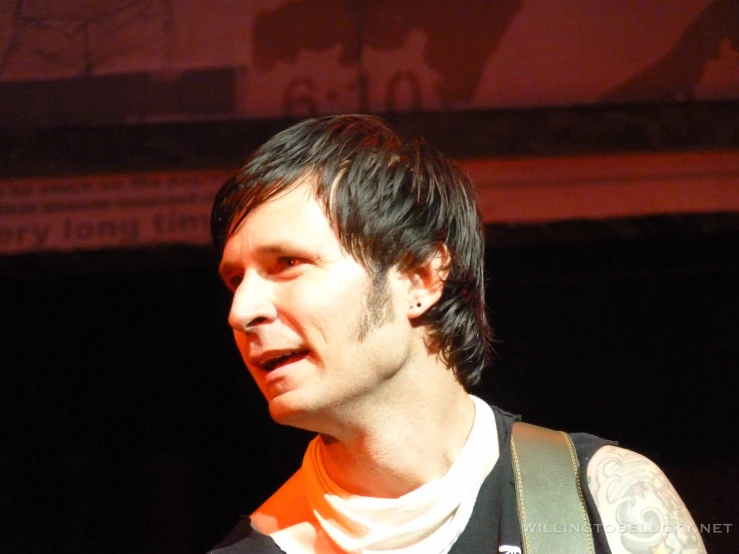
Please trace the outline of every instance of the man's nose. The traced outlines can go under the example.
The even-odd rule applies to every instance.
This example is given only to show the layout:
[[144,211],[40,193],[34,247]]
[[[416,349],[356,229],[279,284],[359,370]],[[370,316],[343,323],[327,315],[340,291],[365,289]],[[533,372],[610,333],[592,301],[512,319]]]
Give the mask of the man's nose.
[[228,320],[229,324],[235,331],[248,332],[252,331],[259,325],[276,320],[276,309],[271,297],[272,293],[269,282],[258,275],[251,273],[247,273],[234,293]]

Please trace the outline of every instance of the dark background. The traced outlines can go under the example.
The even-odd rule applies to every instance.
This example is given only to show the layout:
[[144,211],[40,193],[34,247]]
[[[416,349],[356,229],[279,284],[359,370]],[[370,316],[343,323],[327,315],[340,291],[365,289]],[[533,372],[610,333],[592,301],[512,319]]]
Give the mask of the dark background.
[[[249,513],[298,467],[309,435],[270,423],[264,401],[244,370],[225,321],[229,298],[216,276],[214,255],[208,248],[174,248],[20,257],[5,264],[0,290],[2,328],[3,410],[10,425],[3,441],[3,516],[2,552],[198,553],[218,541],[241,513]],[[703,534],[709,551],[727,552],[736,529],[739,458],[735,434],[737,411],[733,373],[739,353],[736,322],[739,309],[739,227],[733,216],[697,216],[517,227],[488,227],[489,310],[497,332],[496,359],[476,393],[536,423],[602,435],[645,454],[660,464],[683,496],[697,523],[731,523],[729,534]]]

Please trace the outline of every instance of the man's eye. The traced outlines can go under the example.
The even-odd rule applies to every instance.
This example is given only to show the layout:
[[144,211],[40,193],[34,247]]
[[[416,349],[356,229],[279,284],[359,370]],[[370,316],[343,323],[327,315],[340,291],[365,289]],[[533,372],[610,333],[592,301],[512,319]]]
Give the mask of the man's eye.
[[230,277],[226,280],[226,284],[228,288],[234,291],[236,290],[243,280],[243,276],[239,275],[235,275],[237,276]]
[[281,269],[285,269],[295,267],[301,264],[301,260],[297,258],[293,257],[283,257],[278,260],[278,265]]

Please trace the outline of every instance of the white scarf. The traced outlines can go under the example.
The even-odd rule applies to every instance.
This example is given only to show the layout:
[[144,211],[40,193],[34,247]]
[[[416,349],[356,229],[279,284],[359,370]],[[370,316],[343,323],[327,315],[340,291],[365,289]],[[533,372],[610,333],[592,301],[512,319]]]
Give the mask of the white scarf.
[[364,497],[348,493],[330,479],[323,464],[317,437],[309,444],[302,467],[308,502],[322,530],[345,552],[351,554],[369,554],[377,552],[388,554],[446,554],[467,525],[478,493],[487,472],[491,458],[497,461],[498,453],[497,431],[493,411],[484,401],[472,396],[475,407],[475,417],[471,431],[460,453],[443,478],[429,483],[399,498],[391,499]]

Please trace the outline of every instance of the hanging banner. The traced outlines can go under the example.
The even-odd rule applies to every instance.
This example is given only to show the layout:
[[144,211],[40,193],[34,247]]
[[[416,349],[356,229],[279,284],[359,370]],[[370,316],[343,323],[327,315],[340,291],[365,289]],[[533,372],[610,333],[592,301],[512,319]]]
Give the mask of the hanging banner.
[[[584,219],[604,219],[699,213],[739,213],[739,152],[730,151],[576,156],[568,157],[460,160],[459,164],[476,182],[484,222],[490,224],[525,224]],[[97,175],[60,178],[0,180],[0,255],[27,252],[136,247],[160,244],[204,245],[210,243],[209,216],[215,194],[231,173],[223,170],[203,170],[111,175]]]
[[204,244],[209,243],[209,214],[215,193],[227,178],[228,172],[221,170],[208,170],[118,175],[79,176],[63,178],[0,180],[0,254],[34,251],[92,249],[111,248],[173,243]]
[[233,118],[280,118],[355,111],[379,113],[615,103],[739,99],[739,54],[736,0],[659,0],[620,2],[604,0],[489,0],[401,2],[388,0],[365,2],[311,0],[19,0],[0,2],[0,120],[11,125],[88,125]]

